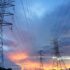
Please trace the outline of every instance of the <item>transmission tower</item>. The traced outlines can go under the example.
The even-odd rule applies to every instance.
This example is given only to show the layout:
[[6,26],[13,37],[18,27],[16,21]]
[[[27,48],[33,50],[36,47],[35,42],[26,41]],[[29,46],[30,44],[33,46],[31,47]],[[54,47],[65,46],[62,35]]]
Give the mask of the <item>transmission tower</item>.
[[54,40],[54,44],[53,53],[54,54],[53,61],[53,68],[56,68],[56,70],[60,70],[67,69],[63,59],[59,59],[61,58],[59,47],[58,41],[56,40]]
[[4,60],[3,47],[4,49],[3,44],[4,44],[3,41],[3,33],[4,35],[3,31],[5,28],[3,27],[8,26],[6,27],[11,26],[12,26],[12,18],[14,14],[13,12],[14,4],[14,0],[0,0],[0,67],[4,67]]
[[43,50],[41,50],[39,51],[40,61],[40,70],[44,70],[43,65]]

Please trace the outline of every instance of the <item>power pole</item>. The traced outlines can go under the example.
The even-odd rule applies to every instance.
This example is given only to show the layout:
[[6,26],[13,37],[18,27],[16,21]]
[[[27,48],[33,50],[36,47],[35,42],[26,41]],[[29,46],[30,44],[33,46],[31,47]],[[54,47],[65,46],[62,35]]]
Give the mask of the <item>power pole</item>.
[[61,69],[59,70],[66,69],[67,69],[63,59],[59,59],[61,58],[59,47],[58,40],[54,40],[54,46],[53,51],[54,57],[53,66],[54,68],[54,64],[57,69],[55,70],[57,70]]
[[3,47],[4,49],[3,44],[4,44],[3,41],[3,31],[5,28],[3,27],[8,26],[6,27],[11,26],[12,26],[12,19],[11,21],[13,14],[14,16],[13,10],[12,12],[14,5],[14,0],[0,0],[0,67],[4,67],[4,60]]

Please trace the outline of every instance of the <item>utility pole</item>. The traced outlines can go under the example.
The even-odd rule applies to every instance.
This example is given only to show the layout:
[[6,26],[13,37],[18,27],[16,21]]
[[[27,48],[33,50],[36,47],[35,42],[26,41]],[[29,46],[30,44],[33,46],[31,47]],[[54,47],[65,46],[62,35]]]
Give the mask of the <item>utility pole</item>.
[[54,40],[54,44],[53,42],[54,46],[53,51],[54,57],[53,66],[54,64],[57,69],[55,70],[59,70],[60,68],[60,70],[65,69],[67,69],[63,59],[59,59],[61,58],[59,47],[58,40]]
[[3,33],[4,35],[3,31],[5,28],[3,27],[8,26],[6,27],[11,26],[12,26],[13,22],[12,24],[12,18],[14,14],[13,12],[14,4],[14,0],[0,0],[0,67],[4,67],[4,54],[3,53],[4,49],[3,51],[4,46],[2,45],[4,45],[3,40]]

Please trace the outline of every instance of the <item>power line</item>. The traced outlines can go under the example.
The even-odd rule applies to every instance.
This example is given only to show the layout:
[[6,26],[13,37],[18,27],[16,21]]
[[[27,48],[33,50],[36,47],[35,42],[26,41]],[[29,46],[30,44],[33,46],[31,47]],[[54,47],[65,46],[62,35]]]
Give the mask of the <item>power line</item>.
[[28,15],[29,16],[30,16],[30,12],[29,7],[31,6],[28,6],[28,2],[29,4],[28,0],[24,0],[26,1],[26,10],[25,8],[22,0],[20,0],[20,2],[22,6],[23,12],[24,10],[24,15],[28,28],[29,26],[28,25],[31,24],[31,20],[27,18],[27,13]]
[[[24,14],[24,18],[25,18],[27,25],[29,23],[27,17],[26,11],[22,0],[20,0],[20,4],[21,3]],[[27,1],[28,0],[26,0],[26,1]]]

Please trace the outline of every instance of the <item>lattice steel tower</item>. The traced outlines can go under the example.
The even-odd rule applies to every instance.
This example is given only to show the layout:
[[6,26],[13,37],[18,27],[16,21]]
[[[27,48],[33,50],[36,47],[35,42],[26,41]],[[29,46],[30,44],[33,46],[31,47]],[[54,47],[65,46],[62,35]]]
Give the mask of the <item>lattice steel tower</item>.
[[3,31],[5,28],[3,27],[8,26],[12,26],[12,18],[14,14],[13,12],[14,4],[14,0],[0,0],[0,67],[4,67],[4,63],[3,52]]
[[43,50],[41,50],[37,53],[39,53],[40,59],[40,70],[44,70],[43,63]]
[[66,70],[67,68],[65,64],[63,59],[61,59],[62,55],[61,57],[59,46],[58,40],[54,40],[54,44],[53,53],[54,54],[53,61],[53,69],[56,68],[56,70],[61,70],[65,69]]

